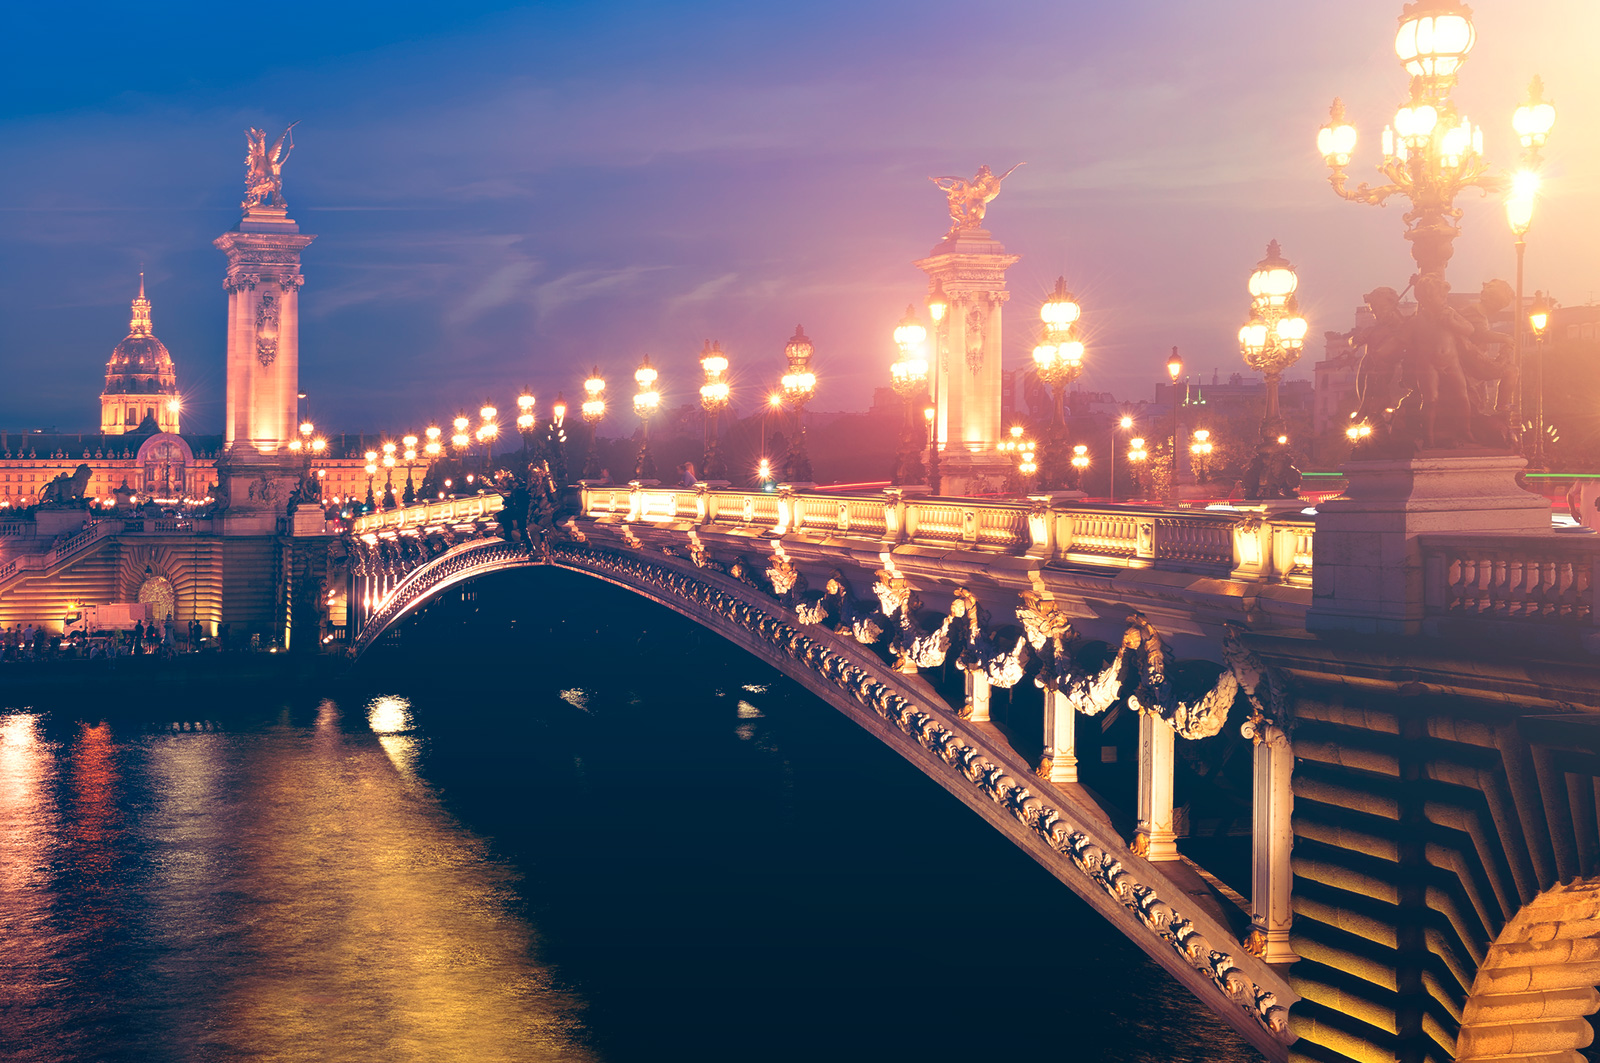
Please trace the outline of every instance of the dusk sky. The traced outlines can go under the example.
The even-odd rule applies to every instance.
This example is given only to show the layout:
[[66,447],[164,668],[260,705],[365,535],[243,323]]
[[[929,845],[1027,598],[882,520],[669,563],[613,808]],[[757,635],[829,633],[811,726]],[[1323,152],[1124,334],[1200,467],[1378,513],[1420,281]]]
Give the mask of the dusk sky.
[[[1325,330],[1348,330],[1361,293],[1381,283],[1404,288],[1411,270],[1399,199],[1380,210],[1339,201],[1313,142],[1336,93],[1362,134],[1351,174],[1373,180],[1380,132],[1407,88],[1391,43],[1401,0],[1053,3],[931,3],[443,5],[439,4],[23,5],[7,16],[8,57],[0,72],[0,425],[92,431],[107,354],[124,332],[140,266],[146,270],[156,332],[175,354],[190,430],[221,431],[225,260],[210,242],[239,219],[245,128],[301,122],[283,187],[293,217],[319,240],[304,253],[300,376],[316,421],[332,430],[411,430],[492,396],[503,406],[527,383],[545,406],[559,387],[572,400],[592,363],[606,371],[619,414],[641,354],[658,364],[669,404],[695,396],[701,342],[718,338],[732,359],[736,403],[746,408],[781,372],[783,343],[800,321],[817,344],[818,409],[863,409],[888,378],[894,322],[926,289],[914,266],[948,227],[943,197],[926,178],[1024,162],[989,209],[988,228],[1023,259],[1011,270],[1005,360],[1021,366],[1035,341],[1038,305],[1060,273],[1084,304],[1087,388],[1147,399],[1173,344],[1201,380],[1242,370],[1234,336],[1248,308],[1244,280],[1273,237],[1298,268],[1311,339],[1297,374],[1308,375]],[[1594,204],[1600,201],[1600,89],[1592,52],[1600,27],[1595,0],[1484,0],[1473,7],[1478,39],[1454,99],[1486,132],[1490,160],[1508,168],[1518,160],[1509,120],[1532,74],[1542,74],[1559,116],[1547,155],[1547,190],[1528,240],[1528,284],[1572,305],[1600,297]],[[1459,291],[1514,272],[1513,246],[1498,198],[1470,194],[1450,275]]]

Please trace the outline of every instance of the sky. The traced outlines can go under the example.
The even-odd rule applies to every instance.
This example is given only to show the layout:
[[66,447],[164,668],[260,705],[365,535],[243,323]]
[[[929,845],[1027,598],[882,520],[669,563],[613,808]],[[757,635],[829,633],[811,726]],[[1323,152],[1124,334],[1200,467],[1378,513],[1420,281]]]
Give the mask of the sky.
[[[1242,370],[1235,335],[1248,310],[1247,275],[1274,238],[1297,267],[1312,339],[1295,375],[1308,375],[1326,330],[1348,330],[1362,293],[1382,283],[1403,289],[1412,270],[1399,200],[1379,209],[1338,200],[1313,142],[1336,93],[1360,132],[1352,176],[1375,180],[1379,132],[1405,98],[1406,78],[1391,48],[1400,0],[1284,4],[1280,0],[847,3],[359,4],[287,2],[266,6],[31,4],[7,14],[8,58],[0,72],[0,426],[93,430],[106,357],[123,334],[142,267],[159,336],[174,353],[190,431],[220,431],[224,387],[224,257],[210,242],[238,222],[246,127],[298,125],[283,188],[293,217],[318,240],[303,255],[301,382],[312,418],[329,430],[405,432],[532,386],[543,408],[559,389],[571,400],[597,364],[623,409],[641,355],[657,364],[668,404],[697,398],[701,344],[716,338],[731,359],[735,404],[749,410],[782,371],[782,347],[799,322],[816,343],[817,409],[864,409],[888,379],[894,323],[927,289],[914,264],[948,227],[944,198],[927,177],[1023,163],[988,210],[989,230],[1022,260],[1010,270],[1004,360],[1020,367],[1037,339],[1038,307],[1060,274],[1084,306],[1085,388],[1148,399],[1174,344],[1199,380]],[[1508,169],[1518,161],[1509,118],[1538,72],[1559,112],[1545,167],[1546,193],[1527,241],[1528,285],[1578,305],[1600,294],[1596,233],[1600,186],[1600,84],[1591,55],[1600,20],[1594,0],[1481,0],[1473,7],[1478,36],[1454,99],[1486,132],[1489,159]],[[1460,291],[1514,271],[1513,245],[1497,198],[1468,193],[1450,278]]]

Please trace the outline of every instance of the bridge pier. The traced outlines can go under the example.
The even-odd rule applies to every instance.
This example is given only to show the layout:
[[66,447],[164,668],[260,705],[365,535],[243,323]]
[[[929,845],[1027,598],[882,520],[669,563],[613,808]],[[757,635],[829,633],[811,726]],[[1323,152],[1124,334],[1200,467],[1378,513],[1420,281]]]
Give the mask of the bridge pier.
[[1176,733],[1172,725],[1153,712],[1140,712],[1138,815],[1138,823],[1132,848],[1150,862],[1176,861],[1179,857],[1176,844],[1173,806]]
[[1291,785],[1294,757],[1290,740],[1282,729],[1269,723],[1252,721],[1245,726],[1245,736],[1254,740],[1252,884],[1252,927],[1245,947],[1268,963],[1291,963],[1299,958],[1290,944],[1292,901],[1293,795]]
[[1063,691],[1046,689],[1044,700],[1044,747],[1051,764],[1047,780],[1053,783],[1075,783],[1079,781],[1075,739],[1076,713]]
[[970,720],[974,722],[991,722],[990,708],[991,686],[986,675],[969,669],[965,674],[966,703],[970,710]]

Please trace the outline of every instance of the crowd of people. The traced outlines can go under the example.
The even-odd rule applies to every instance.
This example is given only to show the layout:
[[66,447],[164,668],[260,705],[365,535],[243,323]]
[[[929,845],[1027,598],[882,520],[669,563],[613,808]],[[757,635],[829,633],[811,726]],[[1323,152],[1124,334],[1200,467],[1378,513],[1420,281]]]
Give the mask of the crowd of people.
[[185,653],[200,653],[212,641],[216,649],[228,649],[229,624],[220,625],[218,639],[209,640],[199,622],[191,619],[183,632],[169,614],[163,623],[138,621],[131,630],[75,629],[63,634],[32,623],[0,628],[0,663],[70,660],[96,660],[146,656],[170,659]]

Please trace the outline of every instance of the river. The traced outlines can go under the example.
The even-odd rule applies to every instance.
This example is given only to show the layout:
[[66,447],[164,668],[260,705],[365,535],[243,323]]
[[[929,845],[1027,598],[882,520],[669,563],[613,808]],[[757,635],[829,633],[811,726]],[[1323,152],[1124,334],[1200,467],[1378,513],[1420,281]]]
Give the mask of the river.
[[638,1061],[1084,1059],[1123,1061],[1251,1061],[1260,1057],[1052,877],[900,758],[789,681],[662,609],[585,578],[550,570],[499,575],[434,608],[351,675],[310,685],[127,689],[126,682],[21,700],[0,692],[0,1058],[20,1061]]

